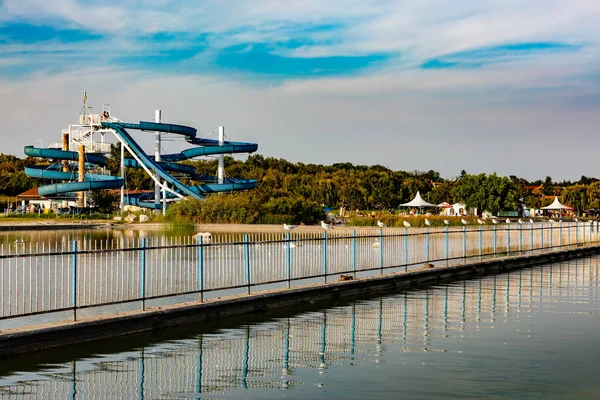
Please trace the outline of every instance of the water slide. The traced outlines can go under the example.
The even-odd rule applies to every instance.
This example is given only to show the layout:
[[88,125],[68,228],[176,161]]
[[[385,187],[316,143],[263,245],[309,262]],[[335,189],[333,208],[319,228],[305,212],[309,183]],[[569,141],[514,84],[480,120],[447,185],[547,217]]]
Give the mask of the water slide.
[[[197,175],[194,167],[175,162],[202,156],[238,153],[251,153],[257,150],[258,145],[254,143],[225,141],[222,145],[216,140],[196,138],[196,129],[186,126],[142,121],[138,124],[115,122],[101,122],[102,126],[113,130],[119,138],[136,158],[125,158],[125,167],[144,168],[157,176],[169,185],[172,191],[165,194],[168,199],[186,196],[202,199],[209,193],[247,190],[256,188],[256,180],[226,178],[219,184],[216,177],[207,175]],[[68,171],[63,171],[63,164],[25,167],[26,176],[44,179],[69,181],[62,183],[40,186],[38,190],[39,194],[46,197],[58,196],[73,192],[100,189],[114,189],[122,187],[124,183],[123,178],[107,175],[85,173],[83,182],[77,182],[77,164],[69,164]],[[198,146],[178,153],[161,155],[162,162],[156,162],[153,155],[148,155],[129,134],[126,129],[155,132],[156,131],[183,135],[188,143]],[[72,161],[78,161],[78,152],[55,149],[46,149],[27,146],[23,151],[29,156]],[[154,192],[135,195],[129,195],[126,200],[129,204],[152,208],[163,207],[154,203]],[[85,154],[85,169],[107,166],[107,158],[100,154]],[[169,173],[172,172],[183,174],[189,179],[203,183],[197,185],[187,186]]]

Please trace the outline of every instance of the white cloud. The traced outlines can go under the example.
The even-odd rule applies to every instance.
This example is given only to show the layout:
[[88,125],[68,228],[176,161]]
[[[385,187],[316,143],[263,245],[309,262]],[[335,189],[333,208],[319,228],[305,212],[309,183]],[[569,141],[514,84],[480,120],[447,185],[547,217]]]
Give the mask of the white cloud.
[[[104,42],[67,44],[56,42],[2,45],[0,68],[70,62],[71,67],[56,73],[38,71],[17,80],[0,77],[0,106],[3,111],[2,151],[22,156],[22,147],[42,139],[46,144],[59,138],[60,130],[78,117],[81,90],[87,89],[90,101],[98,110],[102,103],[111,103],[113,113],[129,121],[152,118],[154,108],[162,108],[165,120],[197,127],[200,133],[210,133],[218,124],[225,124],[227,134],[234,140],[258,142],[260,154],[298,161],[324,163],[348,161],[359,164],[382,164],[395,169],[436,169],[449,178],[462,171],[513,174],[535,179],[550,175],[556,179],[576,179],[581,175],[598,176],[594,150],[600,143],[593,135],[600,121],[600,84],[597,73],[600,50],[600,2],[593,0],[538,0],[450,1],[434,0],[385,2],[360,0],[329,2],[318,0],[291,1],[146,1],[143,8],[136,2],[106,0],[101,2],[4,1],[0,21],[20,20],[103,33],[109,36]],[[229,77],[214,70],[178,76],[156,69],[110,65],[114,57],[153,49],[151,44],[138,41],[138,36],[161,31],[192,34],[208,33],[209,51],[193,60],[204,67],[218,50],[234,44],[273,43],[306,35],[316,40],[295,49],[276,48],[278,54],[301,57],[390,53],[398,56],[378,67],[350,76],[269,81],[242,75]],[[422,70],[416,66],[439,55],[515,42],[555,42],[581,44],[581,50],[558,54],[550,52],[524,57],[504,57],[503,62],[476,69]],[[305,26],[334,24],[334,30],[300,32]],[[150,149],[152,138],[142,133],[135,136]],[[69,50],[71,54],[59,55],[52,51]],[[186,39],[180,39],[173,46],[182,46]]]

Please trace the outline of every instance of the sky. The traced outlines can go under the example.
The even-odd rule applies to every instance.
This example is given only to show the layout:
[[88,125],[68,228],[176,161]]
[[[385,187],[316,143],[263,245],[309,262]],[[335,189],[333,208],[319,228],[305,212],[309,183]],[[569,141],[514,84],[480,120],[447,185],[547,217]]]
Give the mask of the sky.
[[[530,179],[578,180],[582,175],[600,178],[600,166],[596,161],[600,138],[600,1],[596,0],[378,0],[227,0],[101,0],[0,0],[0,152],[22,157],[25,145],[44,146],[60,140],[61,130],[76,122],[81,108],[81,91],[87,91],[88,103],[98,112],[108,103],[112,114],[128,122],[153,119],[155,109],[162,109],[163,121],[197,127],[200,136],[216,138],[216,127],[224,125],[227,139],[259,143],[258,154],[303,163],[381,165],[396,170],[437,170],[445,179],[457,176],[461,171],[519,176]],[[170,152],[187,147],[184,141],[166,138],[163,151]],[[134,135],[151,153],[153,138],[146,132]]]

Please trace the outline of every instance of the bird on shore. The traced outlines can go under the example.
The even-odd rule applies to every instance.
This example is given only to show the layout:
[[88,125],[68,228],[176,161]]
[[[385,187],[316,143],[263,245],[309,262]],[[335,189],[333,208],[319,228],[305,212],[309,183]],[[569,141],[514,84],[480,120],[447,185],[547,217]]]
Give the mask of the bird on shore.
[[534,220],[532,219],[529,220],[530,224],[534,224]]
[[381,228],[387,227],[388,226],[384,223],[378,220],[377,223],[377,225]]
[[325,221],[320,221],[321,227],[326,230],[330,230],[333,229],[332,225],[324,222]]
[[425,221],[426,226],[431,226],[431,222],[426,218]]
[[498,220],[494,218],[492,220],[493,225],[494,224],[498,224]]
[[484,225],[485,223],[486,222],[478,218],[477,221],[480,225]]
[[552,224],[552,223],[556,222],[551,218],[549,218],[548,222]]
[[403,225],[408,228],[409,227],[412,225],[407,221],[403,221]]
[[468,221],[466,219],[462,218],[461,217],[461,222],[463,225],[467,225],[468,223]]
[[296,228],[298,226],[296,225],[289,225],[285,223],[284,222],[283,227],[284,229],[290,231]]
[[522,219],[518,219],[517,223],[518,221],[518,224],[523,224],[523,223]]
[[575,222],[578,222],[578,218],[576,216],[574,219]]
[[505,224],[510,224],[511,222],[510,218],[507,218],[505,222],[507,223]]
[[443,221],[445,225],[449,225],[450,223],[450,221],[445,219]]

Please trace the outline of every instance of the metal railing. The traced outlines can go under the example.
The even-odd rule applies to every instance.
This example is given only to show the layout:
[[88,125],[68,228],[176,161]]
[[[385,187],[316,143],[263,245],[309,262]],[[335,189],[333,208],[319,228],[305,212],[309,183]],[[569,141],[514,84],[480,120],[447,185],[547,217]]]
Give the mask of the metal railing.
[[0,247],[0,300],[0,329],[10,321],[20,320],[19,325],[47,322],[52,318],[77,320],[78,316],[98,315],[186,302],[268,289],[287,288],[332,280],[345,273],[357,278],[387,273],[413,270],[426,264],[455,265],[466,261],[550,251],[598,242],[598,223],[537,223],[533,224],[492,226],[421,228],[401,229],[397,228],[323,231],[302,231],[287,233],[214,235],[211,240],[189,237],[160,237],[111,241],[80,240],[60,243],[13,244]]

